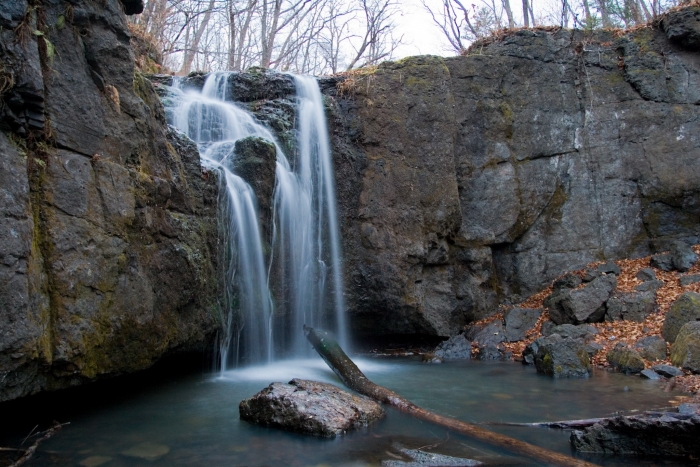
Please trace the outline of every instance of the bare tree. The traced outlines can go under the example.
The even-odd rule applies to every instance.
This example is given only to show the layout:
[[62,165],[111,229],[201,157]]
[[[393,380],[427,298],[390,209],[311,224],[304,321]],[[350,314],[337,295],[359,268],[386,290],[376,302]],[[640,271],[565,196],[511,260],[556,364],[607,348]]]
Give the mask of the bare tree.
[[355,54],[347,66],[347,70],[354,69],[361,59],[363,66],[374,64],[389,57],[403,39],[393,37],[396,26],[393,21],[393,16],[399,3],[395,0],[359,0],[359,6],[363,22],[364,31],[359,45],[355,47]]

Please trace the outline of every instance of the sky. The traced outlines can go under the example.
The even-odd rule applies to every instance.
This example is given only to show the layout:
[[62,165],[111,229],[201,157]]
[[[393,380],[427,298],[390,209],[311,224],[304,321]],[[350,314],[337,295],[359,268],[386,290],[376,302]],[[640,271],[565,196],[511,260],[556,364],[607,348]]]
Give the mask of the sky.
[[420,0],[401,0],[402,8],[402,16],[397,21],[399,34],[403,34],[405,44],[401,45],[395,54],[397,58],[415,55],[433,54],[434,55],[454,55],[454,52],[450,50],[440,30],[433,22],[429,14],[424,8]]

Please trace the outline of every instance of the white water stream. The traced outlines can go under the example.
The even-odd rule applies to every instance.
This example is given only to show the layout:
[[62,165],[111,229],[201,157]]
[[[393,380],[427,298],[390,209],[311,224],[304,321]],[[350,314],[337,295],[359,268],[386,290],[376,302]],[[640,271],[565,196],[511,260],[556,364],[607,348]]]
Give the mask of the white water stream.
[[[269,362],[284,357],[300,357],[309,355],[310,348],[301,332],[304,324],[332,330],[342,344],[347,344],[345,327],[341,262],[332,163],[321,93],[315,78],[296,76],[297,137],[294,164],[290,163],[273,134],[245,110],[228,100],[227,83],[231,73],[213,73],[207,79],[201,92],[180,90],[176,85],[172,91],[179,94],[178,105],[172,112],[174,125],[198,144],[204,166],[220,171],[220,219],[226,291],[221,304],[222,333],[219,340],[220,370],[244,364]],[[272,252],[266,263],[257,217],[257,204],[254,192],[243,179],[235,174],[235,141],[250,136],[260,137],[276,144],[277,154],[273,223]],[[270,291],[271,281],[275,285],[276,297]]]

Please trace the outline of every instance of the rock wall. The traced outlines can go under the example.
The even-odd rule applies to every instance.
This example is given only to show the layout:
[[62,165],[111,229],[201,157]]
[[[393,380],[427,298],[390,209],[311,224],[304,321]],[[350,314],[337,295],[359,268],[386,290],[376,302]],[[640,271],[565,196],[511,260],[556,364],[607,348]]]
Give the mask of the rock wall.
[[[214,174],[203,175],[196,146],[166,127],[163,109],[151,85],[136,72],[123,7],[117,0],[93,1],[4,1],[0,5],[0,268],[0,401],[145,368],[164,355],[177,350],[201,348],[215,331],[218,281],[215,271],[217,182]],[[128,11],[138,10],[139,0],[126,2]]]
[[672,238],[697,243],[700,232],[700,97],[699,8],[691,8],[669,14],[659,25],[620,35],[611,31],[521,30],[490,43],[476,44],[468,55],[452,58],[414,57],[322,82],[331,102],[334,147],[346,262],[346,277],[350,320],[357,335],[452,335],[466,323],[495,312],[503,300],[515,302],[546,286],[555,277],[593,261],[640,256],[664,249]]

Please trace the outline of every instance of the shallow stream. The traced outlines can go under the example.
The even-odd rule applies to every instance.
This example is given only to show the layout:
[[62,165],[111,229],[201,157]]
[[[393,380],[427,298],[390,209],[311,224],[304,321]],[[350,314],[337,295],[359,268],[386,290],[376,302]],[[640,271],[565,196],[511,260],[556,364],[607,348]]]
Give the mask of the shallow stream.
[[[293,378],[315,379],[343,386],[321,359],[276,363],[269,366],[230,371],[222,375],[190,375],[131,390],[126,396],[107,400],[88,410],[67,411],[69,424],[52,438],[43,443],[29,465],[132,466],[300,466],[378,466],[384,461],[408,459],[398,450],[402,447],[481,461],[488,465],[536,465],[526,460],[409,417],[388,408],[384,419],[365,430],[331,440],[305,436],[252,425],[238,419],[238,403],[275,381],[288,381]],[[469,422],[537,422],[609,416],[616,412],[668,407],[677,394],[664,392],[662,383],[600,370],[588,379],[553,379],[537,374],[534,368],[511,362],[450,362],[439,365],[422,363],[417,358],[360,358],[357,363],[371,380],[393,390],[422,407]],[[569,432],[562,430],[491,425],[490,429],[560,452],[571,453],[568,441]],[[649,465],[686,465],[665,460],[586,456],[587,460],[606,466]],[[0,445],[8,445],[12,438],[0,437]]]

